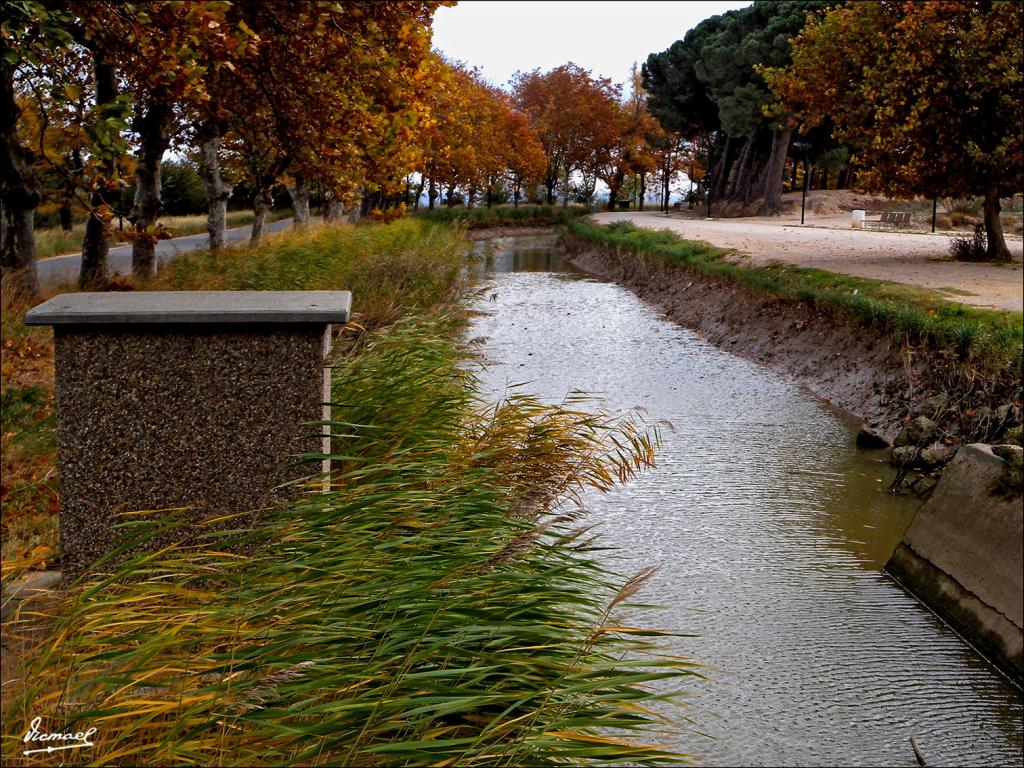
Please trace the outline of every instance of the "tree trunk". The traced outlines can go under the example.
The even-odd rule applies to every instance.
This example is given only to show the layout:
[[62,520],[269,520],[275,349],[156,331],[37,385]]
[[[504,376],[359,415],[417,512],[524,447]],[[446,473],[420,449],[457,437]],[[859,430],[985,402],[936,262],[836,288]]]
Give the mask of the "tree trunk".
[[221,141],[220,127],[211,121],[201,128],[200,157],[200,174],[203,180],[206,192],[208,210],[207,215],[207,229],[209,237],[209,246],[211,253],[218,253],[225,248],[227,203],[232,194],[232,186],[224,181],[221,173],[218,154]]
[[549,164],[545,176],[544,184],[546,189],[546,199],[549,206],[554,206],[555,190],[558,178],[558,166]]
[[624,180],[624,172],[619,168],[611,179],[611,183],[609,183],[609,197],[607,207],[607,211],[614,211],[616,207],[618,195],[619,191]]
[[69,203],[65,202],[60,207],[58,211],[60,227],[65,232],[70,232],[73,228],[73,222],[72,211]]
[[29,298],[35,298],[38,294],[39,288],[34,236],[34,207],[15,208],[4,203],[2,219],[0,225],[3,231],[0,237],[3,251],[2,272],[9,280],[8,284],[16,293],[22,293]]
[[778,215],[781,210],[782,180],[785,169],[785,163],[791,135],[791,131],[788,127],[774,132],[772,150],[765,171],[763,193],[763,201],[760,213],[764,216],[771,216]]
[[998,188],[991,188],[986,191],[984,203],[984,216],[987,244],[986,254],[988,259],[993,261],[1008,262],[1012,261],[1012,256],[1005,241],[1000,217],[1001,207]]
[[732,200],[740,198],[742,194],[742,188],[745,183],[750,172],[750,167],[754,152],[753,151],[754,137],[749,137],[745,141],[741,149],[734,173],[726,189],[725,199]]
[[327,198],[325,202],[324,219],[325,223],[333,224],[341,221],[344,211],[344,207],[342,201],[332,196]]
[[438,195],[435,183],[435,179],[433,175],[429,177],[428,192],[428,210],[434,210],[435,206],[435,202]]
[[[660,209],[663,209],[666,214],[669,212],[670,192],[671,164],[671,156],[668,156],[662,171],[662,187],[660,205]],[[692,188],[692,179],[691,186]]]
[[[107,222],[98,215],[100,208],[106,204],[103,188],[98,186],[92,193],[90,200],[90,209],[84,236],[79,278],[79,288],[85,290],[101,285],[106,281],[109,269],[108,258],[110,239]],[[97,106],[101,113],[104,106],[114,101],[117,95],[116,82],[116,75],[113,65],[107,63],[102,53],[96,52],[94,56],[95,96]],[[114,165],[109,159],[105,164],[104,173],[109,177],[113,175]]]
[[135,279],[145,279],[156,274],[156,240],[149,231],[162,212],[161,185],[161,163],[170,141],[170,131],[173,114],[172,106],[161,93],[155,92],[143,112],[133,123],[133,128],[139,136],[140,150],[136,172],[136,191],[132,210],[128,219],[133,223],[134,237],[132,248],[132,272]]
[[[715,200],[721,200],[726,194],[729,177],[736,160],[737,146],[732,137],[726,137],[725,147],[719,162],[717,172],[714,176],[714,182],[712,186],[708,191]],[[709,140],[709,149],[711,146],[711,141]],[[712,169],[708,167],[708,173]]]
[[21,145],[17,135],[17,127],[20,114],[14,91],[14,68],[5,59],[0,62],[0,140],[0,205],[2,209],[0,241],[0,271],[21,290],[33,298],[39,293],[34,234],[34,212],[41,199],[40,186],[33,169],[33,153]]
[[640,194],[639,192],[638,208],[641,213],[644,209],[644,199],[646,191],[646,174],[642,173],[638,175],[640,180],[639,185]]
[[716,195],[716,198],[723,199],[733,199],[737,196],[737,192],[741,179],[746,173],[749,158],[751,154],[751,146],[752,140],[748,137],[741,146],[735,168],[735,173],[730,174],[731,176],[725,189],[724,195]]
[[285,185],[292,202],[293,214],[293,228],[298,229],[305,228],[309,221],[309,204],[310,192],[308,179],[303,175],[295,175],[293,184]]
[[253,202],[254,208],[254,218],[251,231],[250,241],[254,243],[259,242],[262,238],[267,217],[273,205],[273,197],[269,186],[261,186],[256,191]]
[[517,174],[514,178],[513,193],[514,204],[514,208],[518,208],[519,204],[520,197],[521,179]]

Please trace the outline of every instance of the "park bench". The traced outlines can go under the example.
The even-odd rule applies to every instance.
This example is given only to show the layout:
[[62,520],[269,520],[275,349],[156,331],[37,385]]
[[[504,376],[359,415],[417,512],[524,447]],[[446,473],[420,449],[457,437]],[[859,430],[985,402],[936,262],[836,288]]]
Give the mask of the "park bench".
[[863,220],[862,227],[868,229],[892,229],[909,227],[911,220],[911,214],[908,212],[882,212],[880,219]]

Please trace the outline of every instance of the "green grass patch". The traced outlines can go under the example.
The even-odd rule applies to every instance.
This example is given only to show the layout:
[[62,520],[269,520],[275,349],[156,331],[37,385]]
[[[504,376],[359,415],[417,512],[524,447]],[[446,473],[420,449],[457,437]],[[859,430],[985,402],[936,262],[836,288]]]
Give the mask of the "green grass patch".
[[432,211],[421,209],[414,214],[415,218],[436,222],[464,224],[468,229],[474,229],[507,226],[526,226],[561,225],[590,213],[589,209],[578,206],[567,207],[539,205],[525,205],[517,207],[505,205],[489,208],[436,208]]
[[[626,580],[609,572],[606,552],[579,526],[572,498],[587,486],[607,490],[649,464],[657,436],[636,420],[616,420],[569,405],[553,408],[521,395],[494,406],[477,400],[475,381],[462,363],[459,314],[441,313],[427,319],[405,320],[376,333],[337,363],[334,381],[334,470],[330,492],[314,490],[267,514],[242,556],[225,551],[202,524],[189,525],[191,541],[158,553],[132,556],[109,575],[77,586],[58,610],[51,640],[37,647],[21,694],[5,707],[5,722],[22,723],[37,717],[71,731],[99,726],[95,747],[63,757],[81,763],[284,765],[554,765],[578,763],[649,765],[682,759],[657,746],[680,727],[651,713],[672,695],[652,691],[676,688],[697,668],[683,660],[652,655],[666,633],[622,626],[616,615],[651,574],[646,571]],[[3,740],[4,765],[24,764],[20,739]],[[143,529],[126,523],[126,534]]]
[[939,348],[955,350],[960,357],[991,373],[1007,371],[1019,376],[1021,372],[1024,331],[1021,313],[976,308],[949,301],[929,291],[889,282],[843,275],[818,269],[783,265],[756,267],[733,263],[723,258],[728,252],[703,242],[684,240],[669,230],[656,231],[637,228],[626,221],[604,226],[577,220],[568,223],[568,231],[572,236],[610,248],[617,248],[682,264],[701,273],[731,281],[751,289],[786,300],[805,302],[822,311],[855,317],[865,326],[900,335],[907,334],[913,341],[922,341]]

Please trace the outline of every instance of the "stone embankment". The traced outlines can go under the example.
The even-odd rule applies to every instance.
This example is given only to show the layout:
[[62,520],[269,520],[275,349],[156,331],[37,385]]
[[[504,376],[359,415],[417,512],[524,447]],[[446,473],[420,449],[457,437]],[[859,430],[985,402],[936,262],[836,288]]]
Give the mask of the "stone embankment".
[[1020,497],[1006,498],[993,491],[1013,461],[1020,462],[1020,446],[1003,446],[1004,459],[986,445],[973,444],[961,447],[946,469],[927,502],[921,507],[886,566],[888,572],[1020,685],[1024,682],[1024,509]]

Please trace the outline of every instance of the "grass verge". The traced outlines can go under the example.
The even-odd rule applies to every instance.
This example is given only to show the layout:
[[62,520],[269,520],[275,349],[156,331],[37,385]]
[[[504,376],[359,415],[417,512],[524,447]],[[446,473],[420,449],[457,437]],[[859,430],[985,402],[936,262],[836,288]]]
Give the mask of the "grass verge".
[[636,228],[629,221],[603,226],[575,219],[567,224],[571,236],[600,245],[681,264],[700,273],[737,283],[749,289],[785,300],[806,302],[823,311],[857,318],[864,325],[925,342],[938,348],[954,350],[960,359],[970,362],[986,373],[1021,376],[1024,333],[1021,314],[970,307],[943,299],[924,290],[889,282],[842,275],[817,269],[783,265],[752,267],[734,263],[724,258],[729,252],[702,242],[684,240],[671,231]]
[[489,208],[437,208],[432,211],[421,209],[414,214],[415,218],[447,223],[458,222],[463,224],[469,229],[475,229],[508,226],[530,226],[561,225],[590,213],[589,209],[577,206],[567,207],[539,205],[526,205],[515,207],[506,205]]
[[[650,743],[678,730],[652,710],[672,695],[651,692],[656,680],[663,691],[699,671],[686,660],[660,655],[656,644],[666,633],[621,625],[614,616],[653,574],[648,569],[624,581],[607,571],[605,553],[579,524],[583,488],[609,489],[652,463],[657,434],[633,419],[613,421],[571,403],[553,408],[521,395],[494,406],[480,402],[460,344],[461,313],[427,306],[431,297],[448,297],[466,246],[458,231],[421,222],[289,236],[233,264],[187,259],[161,277],[166,286],[327,287],[375,265],[387,273],[403,264],[415,274],[395,284],[414,288],[405,298],[384,299],[378,274],[366,277],[380,299],[373,317],[392,322],[347,338],[335,367],[331,487],[322,493],[319,486],[269,513],[260,529],[248,533],[244,555],[221,547],[222,531],[206,535],[204,524],[182,524],[182,541],[158,552],[131,555],[112,571],[75,585],[58,605],[39,609],[53,626],[30,653],[18,696],[5,705],[4,765],[26,765],[23,725],[40,716],[46,728],[74,731],[97,727],[93,748],[65,753],[66,764],[389,765],[550,765],[587,761],[649,765],[685,758]],[[434,265],[435,280],[420,274],[415,248]],[[125,517],[124,535],[151,535]]]

